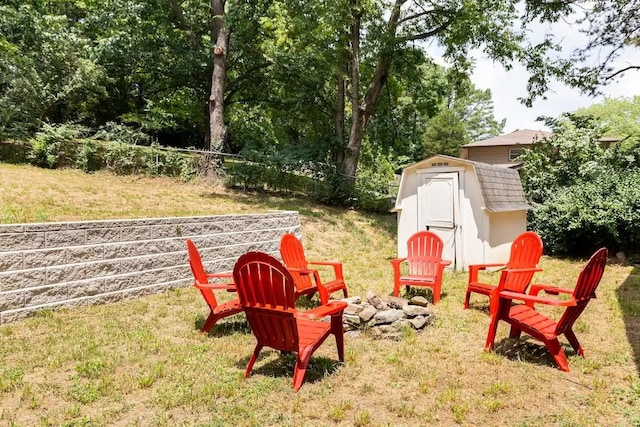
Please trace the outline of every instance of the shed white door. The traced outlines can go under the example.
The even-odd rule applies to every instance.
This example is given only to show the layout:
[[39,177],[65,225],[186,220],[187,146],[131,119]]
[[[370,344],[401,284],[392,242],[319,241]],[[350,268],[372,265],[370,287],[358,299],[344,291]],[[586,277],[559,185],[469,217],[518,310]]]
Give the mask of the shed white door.
[[430,230],[439,236],[444,242],[443,258],[452,261],[452,265],[462,265],[458,225],[456,221],[459,216],[459,180],[457,172],[433,174],[429,173],[421,174],[421,184],[418,189],[418,230]]

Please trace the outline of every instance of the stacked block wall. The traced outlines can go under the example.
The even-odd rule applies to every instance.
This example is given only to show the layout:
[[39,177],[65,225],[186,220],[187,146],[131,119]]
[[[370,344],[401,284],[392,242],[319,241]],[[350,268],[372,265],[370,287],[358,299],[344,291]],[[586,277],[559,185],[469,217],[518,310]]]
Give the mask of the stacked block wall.
[[0,225],[0,324],[11,322],[32,314],[38,310],[106,303],[164,291],[176,287],[190,286],[193,282],[186,252],[185,239],[192,239],[200,251],[206,270],[212,272],[230,272],[237,258],[245,252],[255,250],[269,253],[279,258],[279,243],[281,235],[288,232],[301,236],[298,212],[279,211],[261,214],[94,221]]

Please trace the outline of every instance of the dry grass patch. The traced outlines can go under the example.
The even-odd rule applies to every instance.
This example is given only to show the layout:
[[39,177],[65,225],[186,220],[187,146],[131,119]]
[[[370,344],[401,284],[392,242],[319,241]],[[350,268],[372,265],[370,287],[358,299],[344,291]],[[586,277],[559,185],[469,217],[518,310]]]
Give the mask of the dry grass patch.
[[[130,426],[218,425],[248,426],[387,425],[640,426],[640,398],[638,326],[640,315],[640,283],[632,267],[608,265],[596,299],[592,301],[578,323],[578,335],[587,356],[582,360],[566,345],[571,373],[560,373],[541,344],[533,340],[517,342],[507,339],[507,327],[500,325],[495,354],[482,352],[489,322],[486,299],[474,294],[470,311],[461,309],[467,276],[463,273],[445,273],[442,302],[433,308],[437,321],[423,333],[407,332],[402,341],[373,340],[365,335],[346,338],[346,364],[338,364],[334,342],[330,339],[315,353],[303,387],[297,394],[291,390],[294,357],[264,350],[249,380],[242,377],[255,342],[241,314],[223,320],[206,337],[197,332],[208,311],[198,291],[189,288],[113,304],[42,313],[30,319],[0,327],[0,425],[35,426],[125,425]],[[362,295],[370,289],[387,296],[392,291],[392,274],[389,259],[395,257],[395,218],[390,215],[369,215],[327,207],[287,197],[248,196],[199,184],[185,184],[163,179],[117,177],[106,174],[85,175],[74,171],[49,171],[27,167],[0,165],[2,222],[10,222],[255,212],[271,209],[299,209],[308,257],[342,260],[351,295]],[[583,262],[542,257],[543,272],[536,275],[536,281],[573,286]],[[560,312],[548,309],[553,317]]]

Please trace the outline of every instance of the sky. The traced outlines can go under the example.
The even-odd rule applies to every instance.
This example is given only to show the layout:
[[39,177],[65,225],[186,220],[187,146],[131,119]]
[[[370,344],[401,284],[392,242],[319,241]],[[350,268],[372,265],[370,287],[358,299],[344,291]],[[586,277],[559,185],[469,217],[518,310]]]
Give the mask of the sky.
[[[604,95],[593,97],[581,94],[579,90],[570,88],[560,83],[555,82],[550,85],[551,90],[546,94],[547,100],[537,98],[530,109],[524,105],[517,99],[525,96],[528,73],[523,67],[516,65],[507,72],[501,65],[483,57],[480,52],[474,56],[476,64],[472,80],[477,89],[491,89],[494,106],[494,115],[497,120],[506,119],[504,134],[518,129],[549,130],[542,121],[535,121],[538,116],[558,117],[562,112],[569,112],[601,102],[606,97],[612,98],[640,96],[640,71],[629,71],[615,82],[601,88]],[[573,50],[586,44],[586,39],[573,21],[573,17],[569,17],[564,21],[551,25],[538,25],[531,33],[532,38],[549,33],[562,42],[563,50],[562,55],[568,56]],[[638,49],[628,49],[613,63],[623,65],[638,63],[640,53]],[[431,47],[427,49],[437,58],[437,48]]]
[[[612,98],[629,97],[640,94],[640,72],[636,71],[629,72],[618,81],[602,88],[603,96],[593,97],[580,94],[579,90],[557,83],[551,85],[552,91],[547,94],[547,100],[536,99],[530,109],[525,106],[517,99],[526,95],[527,72],[521,67],[514,66],[511,70],[507,71],[499,64],[494,64],[489,60],[478,59],[472,81],[478,89],[491,89],[494,106],[494,117],[499,120],[506,119],[504,133],[509,133],[518,129],[549,130],[542,122],[535,120],[540,116],[558,117],[562,112],[572,112],[580,108],[589,106],[600,102],[606,97]],[[631,56],[629,52],[626,56]]]

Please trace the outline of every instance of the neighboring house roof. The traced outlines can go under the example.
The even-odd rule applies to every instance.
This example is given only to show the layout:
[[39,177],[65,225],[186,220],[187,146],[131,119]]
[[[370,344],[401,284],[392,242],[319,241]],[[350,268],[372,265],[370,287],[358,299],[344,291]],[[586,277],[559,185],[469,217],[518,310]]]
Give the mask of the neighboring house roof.
[[463,145],[462,148],[475,147],[501,146],[508,145],[530,145],[537,141],[540,141],[553,135],[552,132],[523,129],[524,130],[517,130],[510,133]]
[[443,155],[437,155],[408,166],[404,169],[396,202],[396,206],[392,211],[399,210],[405,173],[409,173],[417,169],[429,167],[434,163],[443,163],[445,162],[471,165],[474,169],[479,185],[481,193],[486,209],[493,212],[504,212],[531,209],[531,206],[527,203],[520,179],[519,173],[515,170],[502,166],[494,165]]

